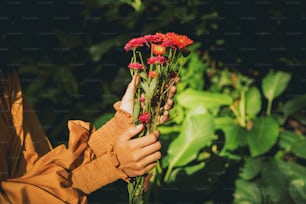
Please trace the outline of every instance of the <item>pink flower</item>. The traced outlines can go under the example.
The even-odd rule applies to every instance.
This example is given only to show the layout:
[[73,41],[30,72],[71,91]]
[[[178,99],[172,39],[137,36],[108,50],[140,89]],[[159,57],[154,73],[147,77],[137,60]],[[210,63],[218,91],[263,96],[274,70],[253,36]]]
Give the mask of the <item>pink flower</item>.
[[138,118],[138,121],[141,123],[149,123],[150,121],[150,113],[146,112],[144,112],[140,114]]
[[135,62],[133,62],[129,64],[128,67],[128,68],[132,69],[143,70],[143,68],[144,68],[142,64]]
[[127,43],[126,44],[124,47],[125,50],[127,51],[133,48],[137,48],[138,47],[143,46],[144,43],[146,43],[146,39],[143,37],[137,37],[139,38],[134,38],[132,39]]
[[147,59],[147,63],[150,64],[165,64],[167,62],[167,58],[163,56],[153,56],[155,57],[151,57]]

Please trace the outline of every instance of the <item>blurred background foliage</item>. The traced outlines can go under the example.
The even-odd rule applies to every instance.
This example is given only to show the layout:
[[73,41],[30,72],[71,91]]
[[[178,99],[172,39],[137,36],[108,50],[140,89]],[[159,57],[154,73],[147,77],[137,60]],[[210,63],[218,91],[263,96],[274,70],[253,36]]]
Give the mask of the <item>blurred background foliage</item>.
[[[122,48],[130,38],[157,32],[174,32],[187,35],[195,42],[178,86],[176,105],[172,112],[173,120],[161,128],[164,156],[161,169],[156,170],[147,199],[153,202],[164,203],[304,203],[306,199],[305,174],[305,103],[305,89],[306,77],[305,66],[306,38],[303,32],[306,20],[305,6],[302,1],[204,1],[192,0],[156,1],[126,0],[30,1],[10,1],[2,12],[8,12],[13,22],[7,35],[10,53],[6,58],[10,66],[18,70],[25,93],[37,111],[43,126],[53,145],[67,142],[67,119],[80,119],[93,122],[99,126],[112,117],[114,112],[112,105],[120,99],[130,78],[127,66],[131,55]],[[119,181],[96,192],[89,196],[90,203],[123,203],[127,201],[126,184]],[[193,138],[189,144],[185,138]]]

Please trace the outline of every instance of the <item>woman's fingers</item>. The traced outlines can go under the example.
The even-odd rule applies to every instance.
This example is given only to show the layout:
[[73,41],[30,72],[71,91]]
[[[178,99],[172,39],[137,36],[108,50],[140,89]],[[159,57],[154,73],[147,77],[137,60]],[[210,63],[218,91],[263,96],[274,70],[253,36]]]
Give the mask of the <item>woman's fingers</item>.
[[140,155],[142,155],[142,158],[147,157],[149,155],[159,151],[161,148],[161,143],[158,141],[154,143],[145,147],[140,150]]
[[148,135],[138,138],[136,138],[130,141],[130,144],[131,148],[136,149],[140,149],[156,142],[160,134],[158,130],[157,130],[152,133]]
[[172,99],[168,99],[167,102],[164,107],[164,110],[168,111],[169,110],[173,107],[174,103]]
[[176,87],[174,86],[172,86],[169,91],[168,99],[169,98],[173,98],[176,93]]

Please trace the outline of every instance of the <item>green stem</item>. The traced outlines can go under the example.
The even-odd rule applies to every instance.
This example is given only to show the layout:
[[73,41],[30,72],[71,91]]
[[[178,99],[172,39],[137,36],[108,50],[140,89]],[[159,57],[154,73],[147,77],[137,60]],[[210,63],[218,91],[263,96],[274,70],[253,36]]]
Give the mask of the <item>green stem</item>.
[[133,62],[136,62],[136,48],[133,48]]
[[158,118],[160,115],[160,109],[161,103],[163,98],[164,90],[163,91],[166,82],[164,81],[163,80],[161,87],[159,95],[158,104],[155,110],[155,114],[156,112],[154,123],[153,130],[156,130],[157,128],[158,122]]
[[159,160],[157,160],[157,163],[156,168],[158,173],[161,173],[162,171],[161,165]]
[[266,115],[270,115],[271,114],[272,106],[272,100],[268,100],[267,109],[266,113],[268,114]]
[[235,108],[234,106],[229,106],[230,109],[233,113],[237,119],[240,125],[241,126],[242,126],[241,122],[241,118],[239,113]]
[[138,53],[140,60],[140,61],[144,68],[145,73],[146,71],[146,67],[143,60],[142,54],[143,53],[139,52]]
[[241,93],[240,106],[240,123],[242,127],[245,127],[246,126],[246,122],[245,117],[246,119],[246,114],[245,105],[246,107],[245,100],[245,90],[243,89]]
[[164,178],[164,182],[166,182],[167,183],[170,177],[171,171],[172,173],[172,168],[174,167],[170,166],[169,166],[166,173]]

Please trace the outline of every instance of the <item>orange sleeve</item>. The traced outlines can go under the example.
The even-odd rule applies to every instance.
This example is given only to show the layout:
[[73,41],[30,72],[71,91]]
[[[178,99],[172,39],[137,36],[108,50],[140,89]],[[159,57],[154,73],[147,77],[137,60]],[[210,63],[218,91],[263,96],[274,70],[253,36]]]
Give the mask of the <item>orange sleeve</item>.
[[114,106],[116,112],[115,116],[103,126],[93,133],[88,143],[90,147],[98,158],[100,156],[107,152],[107,148],[109,144],[114,145],[120,135],[124,133],[128,128],[133,126],[133,119],[131,114],[119,108],[120,106],[120,102],[118,102],[114,104]]
[[119,108],[120,103],[116,103],[114,107],[117,111],[114,117],[103,126],[93,133],[89,139],[88,143],[90,148],[94,153],[96,159],[84,165],[82,165],[73,171],[72,176],[73,186],[83,191],[84,193],[89,194],[94,191],[102,187],[119,179],[122,179],[129,183],[129,177],[123,172],[116,167],[119,165],[115,152],[113,152],[113,146],[116,141],[128,128],[133,126],[132,120],[132,116],[130,114]]
[[[33,204],[50,203],[87,203],[86,195],[105,185],[120,179],[128,180],[128,176],[121,171],[117,167],[119,163],[113,150],[113,146],[118,137],[123,134],[128,127],[132,126],[132,116],[122,110],[118,109],[118,103],[114,105],[117,111],[113,119],[97,130],[92,129],[89,123],[75,120],[68,122],[69,136],[68,147],[61,145],[53,149],[45,136],[35,113],[21,92],[17,75],[14,73],[10,80],[11,95],[8,99],[10,99],[13,127],[16,133],[12,135],[8,134],[8,138],[13,138],[11,145],[12,149],[0,156],[0,162],[8,166],[4,168],[0,168],[1,173],[8,171],[7,175],[3,179],[0,175],[0,203],[29,203]],[[1,140],[3,135],[0,135]]]
[[92,157],[87,149],[88,131],[84,126],[88,126],[88,124],[80,121],[69,121],[68,125],[70,132],[70,136],[68,148],[64,145],[60,145],[43,156],[39,158],[38,154],[34,152],[25,154],[27,166],[32,166],[22,176],[14,178],[8,178],[1,182],[1,186],[0,203],[14,203],[18,204],[25,203],[37,204],[46,203],[87,203],[87,198],[82,192],[72,187],[71,173],[74,168],[83,163],[85,153],[88,157]]
[[[68,149],[64,145],[60,145],[43,156],[39,158],[37,153],[27,154],[27,162],[33,164],[27,164],[30,168],[25,174],[20,177],[7,179],[1,183],[0,203],[29,203],[33,204],[44,203],[87,203],[86,195],[102,187],[119,179],[123,179],[128,181],[128,176],[116,167],[119,165],[115,152],[113,152],[111,143],[103,145],[106,149],[105,152],[97,157],[94,153],[88,146],[88,140],[90,140],[89,124],[81,121],[69,121],[68,125],[70,133],[69,138]],[[119,113],[106,125],[112,125],[121,120],[120,115],[123,113]],[[92,134],[93,138],[97,137],[104,138],[103,134],[104,130],[100,129]]]

